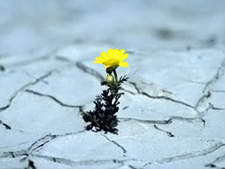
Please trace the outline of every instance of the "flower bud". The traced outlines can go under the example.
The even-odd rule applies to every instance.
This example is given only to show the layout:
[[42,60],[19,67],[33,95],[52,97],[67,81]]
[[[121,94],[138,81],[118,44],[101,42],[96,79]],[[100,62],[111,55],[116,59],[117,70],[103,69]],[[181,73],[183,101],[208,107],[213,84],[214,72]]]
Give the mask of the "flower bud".
[[114,77],[112,75],[108,75],[106,79],[106,81],[109,85],[110,84],[114,83]]

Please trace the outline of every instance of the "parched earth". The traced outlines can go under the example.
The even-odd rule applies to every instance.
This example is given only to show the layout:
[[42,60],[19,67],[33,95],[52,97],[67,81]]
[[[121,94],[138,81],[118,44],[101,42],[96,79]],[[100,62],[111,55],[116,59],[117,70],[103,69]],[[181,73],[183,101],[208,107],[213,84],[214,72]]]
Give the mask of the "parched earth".
[[[2,0],[0,10],[0,65],[0,169],[128,169],[206,169],[210,168],[225,169],[225,103],[225,20],[224,1],[220,0],[213,2],[209,0],[199,1],[192,0],[185,2],[177,0],[165,2],[161,0],[156,2],[150,1],[105,1],[101,0],[91,1],[40,1],[13,0],[9,3]],[[125,49],[130,55],[127,60],[131,65],[127,68],[118,68],[118,75],[128,75],[129,81],[123,84],[122,91],[126,94],[121,97],[120,103],[118,135],[108,133],[88,131],[84,130],[86,125],[81,116],[82,112],[93,109],[93,100],[105,88],[99,84],[106,78],[104,66],[92,63],[96,57],[111,48]]]

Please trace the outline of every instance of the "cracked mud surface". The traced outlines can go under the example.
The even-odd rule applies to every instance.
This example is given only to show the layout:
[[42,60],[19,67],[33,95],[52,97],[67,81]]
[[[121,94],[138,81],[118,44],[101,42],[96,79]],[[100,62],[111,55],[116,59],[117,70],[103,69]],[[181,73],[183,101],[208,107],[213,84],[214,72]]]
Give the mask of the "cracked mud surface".
[[[124,2],[119,5],[113,1],[106,2],[101,0],[96,3],[89,1],[89,7],[82,1],[62,3],[58,1],[47,1],[44,8],[40,1],[21,4],[21,8],[15,8],[18,4],[16,0],[9,3],[2,3],[0,19],[1,28],[0,49],[0,144],[0,169],[148,169],[207,169],[211,168],[220,169],[225,169],[225,103],[225,36],[224,32],[225,24],[224,1],[218,0],[216,4],[208,0],[204,3],[195,1],[183,2],[178,0],[165,2],[161,0],[157,2],[131,0],[130,3]],[[125,94],[121,98],[120,109],[118,113],[119,123],[118,127],[119,131],[118,135],[91,132],[83,130],[86,125],[81,116],[82,111],[93,109],[93,101],[96,95],[100,94],[103,88],[100,83],[105,77],[104,66],[92,63],[102,51],[106,51],[110,48],[125,48],[130,54],[128,60],[130,67],[126,68],[118,68],[118,75],[129,75],[129,81],[121,87]],[[121,14],[125,14],[123,20],[120,20]]]

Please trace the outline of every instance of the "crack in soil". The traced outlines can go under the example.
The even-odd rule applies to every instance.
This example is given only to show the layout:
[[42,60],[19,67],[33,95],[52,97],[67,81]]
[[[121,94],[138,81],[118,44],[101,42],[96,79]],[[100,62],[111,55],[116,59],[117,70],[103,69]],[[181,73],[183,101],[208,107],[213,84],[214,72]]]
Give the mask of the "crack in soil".
[[26,88],[25,92],[33,94],[39,96],[48,98],[52,100],[60,105],[64,107],[75,108],[80,108],[81,106],[72,105],[64,103],[55,97],[51,95],[41,93],[33,90],[27,89]]
[[158,130],[166,133],[168,137],[175,137],[174,133],[173,135],[172,132],[167,131],[159,128],[158,126],[154,124],[154,126],[153,124],[154,128]]
[[4,125],[2,126],[7,130],[11,130],[11,128],[8,124],[4,123],[1,119],[0,121],[0,125]]
[[177,161],[188,159],[202,156],[205,156],[214,152],[218,150],[222,147],[225,146],[225,144],[223,142],[219,142],[214,145],[206,149],[190,153],[186,153],[172,157],[165,158],[160,160],[158,160],[155,162],[153,163],[159,163],[161,164],[168,163],[172,162]]
[[99,80],[101,81],[105,81],[105,78],[98,72],[96,70],[89,67],[88,67],[81,62],[76,62],[75,64],[77,68],[86,73],[93,76]]
[[202,103],[203,104],[211,95],[211,93],[210,92],[215,83],[220,80],[221,77],[223,77],[225,70],[225,59],[224,59],[218,68],[215,75],[214,75],[212,79],[208,81],[202,91],[203,95],[201,96],[195,105],[195,108],[198,109]]
[[[137,84],[133,82],[128,82],[132,85],[133,85],[137,93],[137,94],[145,96],[151,99],[161,99],[173,102],[179,104],[183,105],[184,106],[188,107],[195,110],[196,111],[194,106],[191,105],[182,101],[171,98],[167,96],[162,95],[158,96],[155,96],[151,95],[145,91],[144,91],[138,87],[138,85]],[[128,93],[136,95],[135,93],[131,92]]]
[[0,108],[0,112],[4,110],[9,108],[11,105],[13,101],[17,96],[18,94],[25,90],[25,89],[38,83],[44,79],[45,79],[52,75],[53,71],[52,71],[48,72],[48,73],[41,76],[33,81],[29,82],[18,89],[19,90],[14,91],[14,92],[10,98],[8,102],[5,106],[1,107]]
[[123,151],[123,156],[126,156],[127,150],[122,146],[118,143],[116,141],[112,140],[105,135],[102,134],[103,137],[107,139],[107,140],[115,145]]

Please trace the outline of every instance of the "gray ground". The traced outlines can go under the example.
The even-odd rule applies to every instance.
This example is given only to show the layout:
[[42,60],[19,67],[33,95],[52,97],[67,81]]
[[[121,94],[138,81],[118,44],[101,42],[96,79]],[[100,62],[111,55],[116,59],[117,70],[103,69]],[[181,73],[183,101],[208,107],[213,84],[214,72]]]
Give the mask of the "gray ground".
[[[225,102],[225,0],[191,0],[187,1],[177,0],[169,1],[133,0],[115,1],[91,0],[37,0],[0,0],[0,63],[5,69],[1,66],[0,77],[0,169],[139,169],[204,169],[211,168],[220,169],[225,168]],[[117,69],[120,76],[125,74],[130,77],[129,82],[123,85],[124,95],[121,100],[119,115],[119,135],[89,132],[84,130],[85,124],[80,114],[84,110],[89,110],[93,108],[92,102],[96,95],[100,94],[103,88],[99,83],[106,77],[104,66],[92,63],[99,54],[111,48],[126,49],[130,54],[128,60],[130,67]]]

